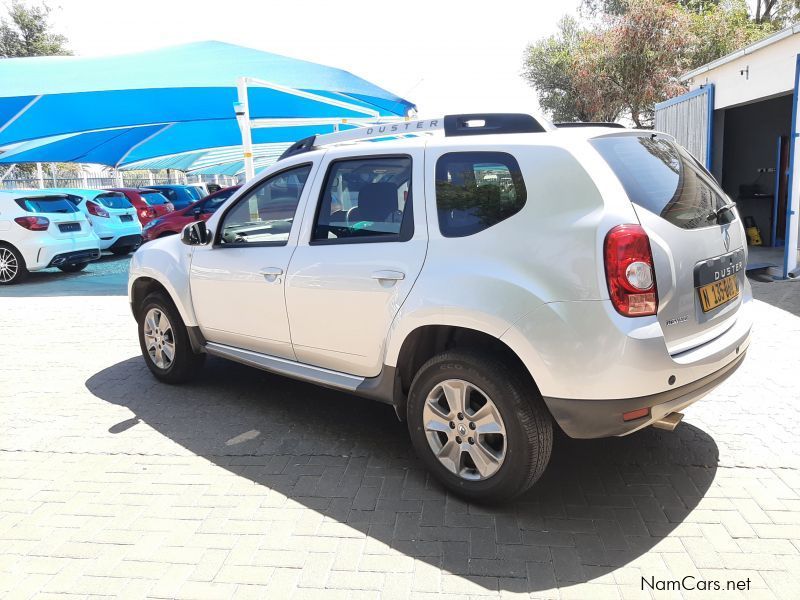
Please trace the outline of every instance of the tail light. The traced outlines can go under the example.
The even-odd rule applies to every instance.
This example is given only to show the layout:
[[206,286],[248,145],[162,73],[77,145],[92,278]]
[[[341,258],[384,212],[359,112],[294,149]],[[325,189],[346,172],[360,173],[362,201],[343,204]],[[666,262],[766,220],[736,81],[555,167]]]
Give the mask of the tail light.
[[91,201],[87,201],[86,205],[88,212],[92,215],[105,218],[109,218],[109,214],[106,210],[96,203]]
[[156,216],[155,209],[151,207],[149,207],[145,209],[141,209],[140,214],[142,218],[153,218]]
[[648,236],[640,225],[627,224],[615,227],[606,236],[604,247],[605,270],[610,297],[615,308],[622,315],[632,317],[655,315],[658,307],[657,293],[652,254]]
[[14,219],[16,223],[28,230],[35,231],[44,231],[48,229],[50,221],[46,217],[27,216],[23,217],[19,217]]

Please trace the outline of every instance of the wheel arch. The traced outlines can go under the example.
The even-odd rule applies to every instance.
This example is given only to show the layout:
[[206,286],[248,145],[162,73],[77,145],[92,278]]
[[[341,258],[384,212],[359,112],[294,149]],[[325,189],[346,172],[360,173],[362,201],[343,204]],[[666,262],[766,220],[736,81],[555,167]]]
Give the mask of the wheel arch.
[[411,331],[403,340],[396,358],[396,376],[398,380],[398,386],[395,391],[394,405],[399,418],[405,419],[408,394],[414,377],[422,365],[434,356],[448,350],[472,350],[484,353],[489,353],[500,359],[520,374],[539,394],[539,389],[534,375],[522,359],[517,351],[495,335],[477,329],[456,325],[429,324],[420,326]]

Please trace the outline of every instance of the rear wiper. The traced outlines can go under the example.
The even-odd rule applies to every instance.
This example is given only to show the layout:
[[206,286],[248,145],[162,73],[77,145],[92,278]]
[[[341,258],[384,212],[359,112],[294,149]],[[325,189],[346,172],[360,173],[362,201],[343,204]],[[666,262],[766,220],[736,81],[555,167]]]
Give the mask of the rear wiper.
[[726,212],[731,211],[731,209],[736,207],[736,204],[734,202],[730,202],[714,210],[707,216],[707,220],[710,221],[715,220],[719,221],[721,216]]

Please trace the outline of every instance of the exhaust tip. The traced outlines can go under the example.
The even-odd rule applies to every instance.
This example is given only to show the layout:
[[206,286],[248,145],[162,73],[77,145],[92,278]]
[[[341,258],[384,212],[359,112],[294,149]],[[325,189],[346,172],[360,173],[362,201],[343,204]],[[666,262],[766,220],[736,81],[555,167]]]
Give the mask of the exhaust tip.
[[677,412],[673,412],[652,423],[653,427],[669,431],[674,431],[678,425],[682,420],[684,416],[682,413]]

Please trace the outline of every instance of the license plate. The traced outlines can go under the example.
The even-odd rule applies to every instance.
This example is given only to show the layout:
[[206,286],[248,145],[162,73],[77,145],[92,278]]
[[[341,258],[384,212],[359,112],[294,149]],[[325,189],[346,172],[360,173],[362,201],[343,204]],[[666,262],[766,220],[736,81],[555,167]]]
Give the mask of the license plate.
[[121,214],[120,219],[122,222],[131,222],[133,219],[134,218],[130,215],[122,215]]
[[720,280],[703,286],[698,289],[700,299],[703,312],[708,312],[738,297],[739,292],[738,279],[736,275],[731,275]]

